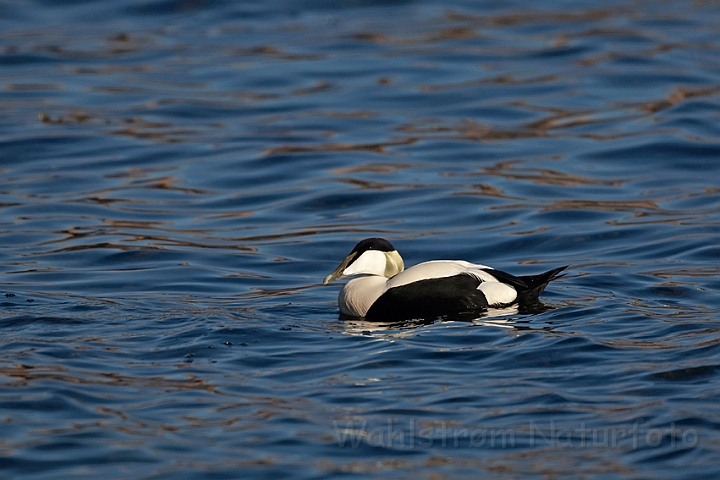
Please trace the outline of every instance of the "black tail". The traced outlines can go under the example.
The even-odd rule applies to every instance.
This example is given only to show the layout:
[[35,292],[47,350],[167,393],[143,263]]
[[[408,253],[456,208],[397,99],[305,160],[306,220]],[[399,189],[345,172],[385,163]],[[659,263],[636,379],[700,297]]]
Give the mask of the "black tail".
[[544,290],[548,283],[564,276],[559,273],[563,271],[569,266],[567,265],[557,268],[556,268],[541,274],[528,276],[519,276],[518,278],[523,281],[527,288],[518,288],[518,301],[522,303],[523,302],[535,301]]

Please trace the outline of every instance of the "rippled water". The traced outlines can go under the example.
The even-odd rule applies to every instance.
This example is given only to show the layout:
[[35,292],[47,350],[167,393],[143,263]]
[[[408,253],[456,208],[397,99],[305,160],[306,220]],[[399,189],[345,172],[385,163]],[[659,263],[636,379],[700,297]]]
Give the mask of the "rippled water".
[[[543,3],[315,1],[250,2],[129,0],[114,2],[29,1],[0,3],[0,309],[0,476],[11,478],[423,478],[494,477],[712,478],[720,475],[720,244],[720,10],[715,2],[547,2]],[[549,309],[531,315],[509,312],[475,320],[389,325],[340,320],[335,301],[340,285],[319,285],[360,238],[383,235],[397,246],[408,265],[435,258],[466,259],[525,275],[570,263],[569,275],[550,286],[542,298]]]

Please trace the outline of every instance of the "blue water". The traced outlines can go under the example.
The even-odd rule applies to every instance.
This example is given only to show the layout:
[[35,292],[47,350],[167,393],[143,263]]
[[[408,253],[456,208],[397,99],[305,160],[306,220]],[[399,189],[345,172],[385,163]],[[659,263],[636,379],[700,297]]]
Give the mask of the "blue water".
[[[256,2],[127,0],[114,2],[32,0],[0,3],[0,437],[1,478],[522,478],[716,478],[720,473],[720,11],[714,2],[569,2],[299,1]],[[437,258],[466,259],[524,276],[569,263],[568,275],[548,287],[538,313],[498,312],[485,318],[385,325],[339,319],[336,298],[340,285],[320,284],[362,237],[388,237],[410,265]]]

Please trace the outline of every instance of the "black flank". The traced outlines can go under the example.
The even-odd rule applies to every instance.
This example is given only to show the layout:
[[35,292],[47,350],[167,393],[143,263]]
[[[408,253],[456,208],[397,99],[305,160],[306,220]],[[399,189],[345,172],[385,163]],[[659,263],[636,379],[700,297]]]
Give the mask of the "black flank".
[[485,311],[488,306],[487,300],[482,292],[476,289],[481,283],[478,278],[468,274],[462,274],[455,276],[422,280],[390,289],[374,302],[364,318],[369,321],[386,321],[391,322],[415,319],[433,319],[443,316],[450,316]]

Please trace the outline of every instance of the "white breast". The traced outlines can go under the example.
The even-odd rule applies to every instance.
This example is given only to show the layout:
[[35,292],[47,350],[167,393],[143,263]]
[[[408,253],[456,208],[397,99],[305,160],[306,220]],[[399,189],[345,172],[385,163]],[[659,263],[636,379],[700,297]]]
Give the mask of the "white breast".
[[374,275],[368,275],[350,279],[339,293],[338,300],[338,305],[342,313],[356,317],[364,317],[372,305],[386,290],[387,278]]

